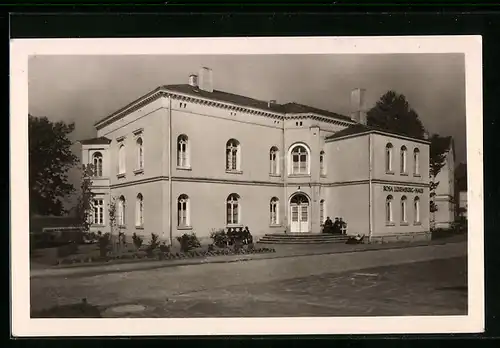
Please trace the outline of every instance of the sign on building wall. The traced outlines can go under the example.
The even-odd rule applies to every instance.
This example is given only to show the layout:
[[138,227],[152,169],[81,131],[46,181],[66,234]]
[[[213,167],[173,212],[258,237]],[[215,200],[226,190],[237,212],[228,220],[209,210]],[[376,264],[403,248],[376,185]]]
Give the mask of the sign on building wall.
[[394,192],[413,193],[417,193],[421,194],[424,193],[424,189],[422,188],[408,187],[402,186],[398,186],[384,185],[383,187],[383,191],[386,192]]

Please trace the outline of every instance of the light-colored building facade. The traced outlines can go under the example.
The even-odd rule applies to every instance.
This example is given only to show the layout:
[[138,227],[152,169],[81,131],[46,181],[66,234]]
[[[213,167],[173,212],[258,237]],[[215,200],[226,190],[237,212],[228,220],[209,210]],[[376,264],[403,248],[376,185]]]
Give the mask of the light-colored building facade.
[[431,217],[436,228],[442,228],[446,229],[451,227],[454,222],[456,217],[455,184],[455,155],[453,139],[450,137],[446,139],[449,142],[447,151],[445,157],[444,165],[436,177],[434,182],[439,182],[435,192],[436,194],[434,198],[437,209]]
[[207,241],[212,230],[229,227],[247,226],[256,238],[267,233],[319,233],[326,217],[341,217],[348,223],[348,234],[364,234],[371,240],[397,238],[407,236],[428,238],[429,224],[429,145],[427,141],[407,137],[367,127],[363,95],[364,90],[353,90],[351,97],[354,113],[349,117],[295,103],[279,104],[274,101],[265,102],[213,89],[212,70],[203,68],[198,76],[190,75],[189,84],[161,86],[95,124],[98,137],[82,141],[82,162],[94,164],[96,173],[93,183],[95,198],[92,231],[110,232],[108,208],[111,201],[116,198],[117,223],[125,233],[150,236],[153,232],[169,242],[186,232],[194,232],[203,241]]

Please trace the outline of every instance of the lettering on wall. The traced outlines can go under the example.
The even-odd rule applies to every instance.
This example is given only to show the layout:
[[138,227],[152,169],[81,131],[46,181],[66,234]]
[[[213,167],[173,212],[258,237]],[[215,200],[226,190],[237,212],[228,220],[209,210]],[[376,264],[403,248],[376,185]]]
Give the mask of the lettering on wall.
[[402,186],[392,186],[384,185],[383,187],[383,191],[386,192],[398,192],[409,193],[422,194],[424,193],[424,189],[422,188],[408,187]]

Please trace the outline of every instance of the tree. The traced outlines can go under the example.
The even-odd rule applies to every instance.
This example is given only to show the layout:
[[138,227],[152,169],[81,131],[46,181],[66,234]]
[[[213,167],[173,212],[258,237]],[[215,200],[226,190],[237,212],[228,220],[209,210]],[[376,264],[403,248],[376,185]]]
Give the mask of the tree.
[[[387,91],[380,99],[372,109],[367,112],[367,125],[421,139],[425,138],[426,131],[416,111],[411,108],[405,96],[392,91]],[[429,169],[430,183],[430,212],[432,213],[438,210],[433,198],[439,183],[434,180],[441,170],[445,163],[446,155],[450,142],[450,137],[443,137],[435,134],[430,137]]]
[[424,138],[425,133],[425,129],[416,112],[410,106],[404,95],[391,91],[387,91],[380,99],[372,109],[367,112],[367,124],[370,126],[392,131],[412,137],[421,139]]
[[83,164],[82,171],[81,190],[76,209],[77,216],[79,224],[83,232],[89,232],[91,222],[92,224],[93,203],[95,195],[91,189],[92,183],[92,179],[94,172],[92,164],[84,165]]
[[67,124],[63,122],[51,122],[45,117],[35,117],[29,114],[29,174],[30,196],[30,210],[32,214],[51,215],[61,215],[66,212],[63,206],[62,199],[75,191],[74,186],[68,182],[68,172],[77,162],[77,157],[72,153],[71,148],[72,142],[68,139],[68,135],[74,131],[74,123]]

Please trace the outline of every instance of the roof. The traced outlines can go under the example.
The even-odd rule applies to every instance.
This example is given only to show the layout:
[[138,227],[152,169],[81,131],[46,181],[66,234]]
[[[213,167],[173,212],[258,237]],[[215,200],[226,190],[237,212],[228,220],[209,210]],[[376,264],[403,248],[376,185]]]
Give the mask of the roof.
[[105,137],[99,137],[95,138],[87,139],[86,140],[82,140],[79,142],[83,145],[107,145],[111,143],[111,140]]
[[333,112],[296,103],[288,103],[284,104],[272,103],[240,95],[217,90],[213,90],[213,92],[209,92],[202,90],[197,87],[186,84],[174,84],[159,87],[141,97],[124,107],[95,123],[96,125],[101,123],[120,113],[144,98],[155,93],[163,89],[176,93],[186,94],[191,96],[200,97],[217,101],[230,103],[246,107],[251,107],[270,112],[283,113],[288,113],[292,114],[297,113],[315,113],[322,116],[353,122],[350,117],[339,114]]
[[395,136],[415,139],[416,141],[420,141],[429,142],[426,140],[412,137],[402,133],[392,131],[377,127],[369,126],[361,124],[355,124],[327,137],[325,140],[331,140],[341,138],[352,135],[359,135],[370,132],[380,132]]

